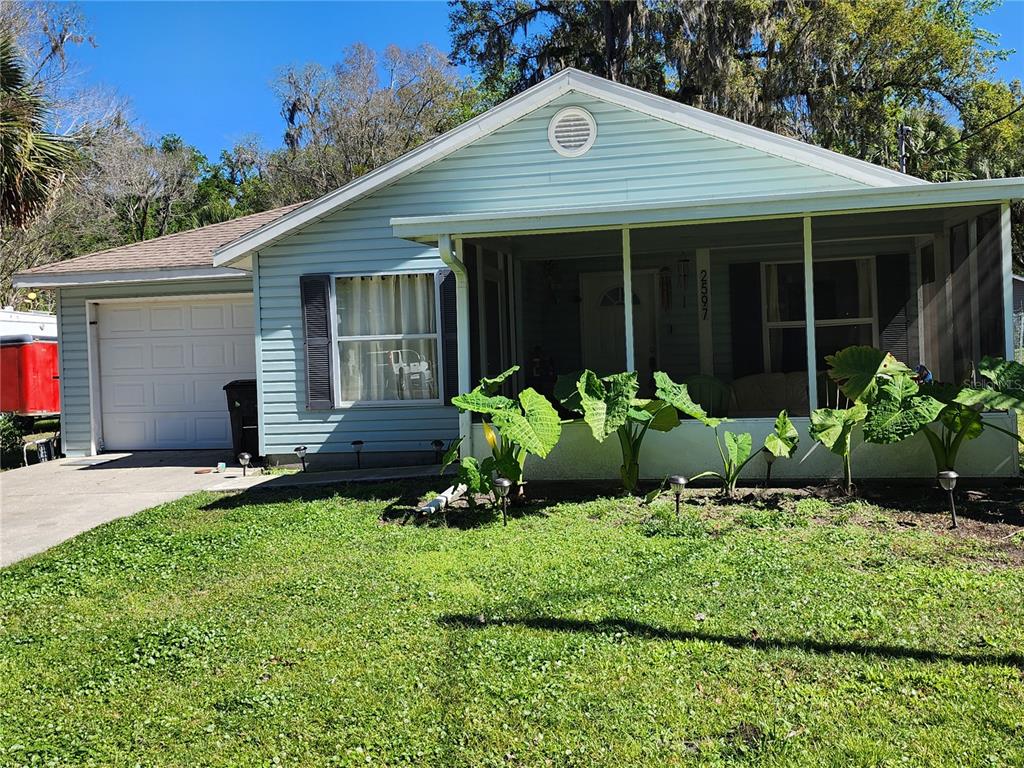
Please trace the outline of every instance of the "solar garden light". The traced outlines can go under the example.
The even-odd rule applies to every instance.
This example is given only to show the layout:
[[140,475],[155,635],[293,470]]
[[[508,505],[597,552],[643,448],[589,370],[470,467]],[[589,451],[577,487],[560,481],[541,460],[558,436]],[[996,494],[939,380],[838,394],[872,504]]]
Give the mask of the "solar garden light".
[[668,478],[668,481],[675,496],[675,515],[677,520],[679,519],[680,511],[680,500],[682,491],[686,488],[687,480],[683,475],[673,475]]
[[243,470],[243,477],[247,476],[246,475],[246,468],[250,463],[252,456],[247,452],[243,452],[238,455],[238,460]]
[[441,439],[434,439],[431,444],[435,452],[435,460],[437,464],[441,463],[443,457],[444,443]]
[[512,482],[508,479],[504,477],[497,477],[494,481],[495,490],[497,494],[499,502],[501,506],[503,525],[507,525],[507,511],[508,497]]
[[949,502],[952,520],[952,527],[957,529],[958,525],[954,497],[954,492],[959,476],[955,471],[949,470],[939,471],[937,478],[939,486],[944,490],[948,492],[949,498]]
[[294,448],[293,451],[301,461],[302,465],[302,472],[306,471],[306,462],[305,457],[307,452],[307,448],[305,445],[301,445]]
[[365,441],[359,440],[353,440],[351,445],[355,453],[357,464],[357,469],[361,468],[361,452]]

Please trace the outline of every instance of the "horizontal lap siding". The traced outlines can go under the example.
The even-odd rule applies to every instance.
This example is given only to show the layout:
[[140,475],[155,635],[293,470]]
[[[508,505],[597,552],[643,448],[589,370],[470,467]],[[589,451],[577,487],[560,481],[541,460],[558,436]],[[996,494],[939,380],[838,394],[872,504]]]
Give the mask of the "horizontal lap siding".
[[60,292],[60,329],[62,400],[61,407],[62,413],[61,424],[63,447],[66,454],[72,456],[88,455],[91,449],[91,434],[86,303],[90,301],[151,297],[163,299],[179,296],[232,293],[248,293],[253,290],[249,279],[222,279],[220,280],[186,281],[64,288]]
[[[682,200],[743,194],[839,189],[862,186],[846,179],[673,125],[617,106],[569,93],[522,119],[324,219],[294,233],[259,253],[261,353],[266,453],[289,453],[297,443],[305,443],[312,451],[349,452],[351,440],[364,440],[368,451],[430,451],[433,439],[451,440],[458,433],[455,409],[436,406],[363,407],[311,412],[305,409],[301,319],[298,286],[302,274],[329,272],[367,273],[444,267],[435,249],[394,238],[389,219],[399,216],[451,214],[634,201]],[[560,107],[582,105],[593,113],[599,129],[596,144],[580,158],[561,158],[547,143],[547,124]]]

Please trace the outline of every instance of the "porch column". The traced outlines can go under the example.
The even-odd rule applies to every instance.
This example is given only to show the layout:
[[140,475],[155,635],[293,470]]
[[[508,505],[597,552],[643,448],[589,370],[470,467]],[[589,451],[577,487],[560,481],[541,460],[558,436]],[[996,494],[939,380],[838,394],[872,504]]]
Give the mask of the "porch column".
[[[468,277],[463,260],[463,243],[461,237],[454,240],[454,249],[451,235],[445,234],[438,238],[438,249],[441,260],[452,269],[456,280],[456,301],[458,385],[460,393],[471,391],[470,317]],[[473,455],[471,413],[465,412],[459,414],[459,431],[463,441],[461,452],[463,456]]]
[[813,265],[812,259],[813,255],[812,218],[806,215],[803,219],[803,245],[804,267],[806,345],[807,351],[808,391],[809,411],[813,411],[817,406],[818,402],[817,385],[817,369],[814,286]]
[[712,376],[714,372],[713,321],[711,306],[710,265],[710,248],[696,248],[695,253],[698,326],[699,369],[701,375]]
[[1013,284],[1011,223],[1010,206],[1008,202],[1003,202],[1000,207],[1001,270],[1002,300],[1003,305],[1005,360],[1012,360],[1015,353],[1013,334]]
[[622,228],[622,251],[623,273],[625,336],[625,371],[635,371],[634,338],[633,298],[631,268],[631,247],[630,232],[629,228]]

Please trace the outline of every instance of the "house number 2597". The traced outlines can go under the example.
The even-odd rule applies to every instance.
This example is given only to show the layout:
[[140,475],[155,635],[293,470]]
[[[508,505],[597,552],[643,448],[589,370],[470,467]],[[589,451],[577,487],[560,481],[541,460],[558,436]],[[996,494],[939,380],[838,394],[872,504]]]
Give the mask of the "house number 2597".
[[708,269],[701,269],[699,283],[699,296],[701,312],[701,320],[707,320],[709,303],[709,290]]

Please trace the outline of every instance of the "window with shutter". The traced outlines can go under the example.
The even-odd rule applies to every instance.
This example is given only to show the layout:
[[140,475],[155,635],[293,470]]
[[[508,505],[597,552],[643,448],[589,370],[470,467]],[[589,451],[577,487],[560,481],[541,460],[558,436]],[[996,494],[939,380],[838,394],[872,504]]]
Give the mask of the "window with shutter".
[[334,405],[332,381],[332,347],[330,329],[331,316],[330,305],[330,277],[326,275],[305,275],[300,278],[300,292],[302,307],[304,338],[304,348],[307,408],[311,410],[331,409]]

